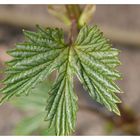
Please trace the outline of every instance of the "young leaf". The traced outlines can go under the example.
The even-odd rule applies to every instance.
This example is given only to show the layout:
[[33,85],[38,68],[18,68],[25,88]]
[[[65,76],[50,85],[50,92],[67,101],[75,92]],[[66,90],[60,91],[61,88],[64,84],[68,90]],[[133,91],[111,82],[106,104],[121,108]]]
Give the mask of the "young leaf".
[[58,76],[57,77],[56,81],[53,86],[49,93],[50,93],[50,98],[48,99],[47,112],[46,120],[49,120],[50,122],[49,128],[51,129],[51,128],[55,126],[56,130],[55,129],[56,135],[68,135],[72,133],[74,131],[75,127],[76,118],[77,106],[77,98],[73,90],[73,81],[72,72],[70,64],[71,60],[70,61],[71,56],[70,53],[71,49],[69,48],[68,58],[67,59],[65,63],[60,67]]
[[97,26],[89,27],[85,25],[80,31],[78,36],[75,42],[71,46],[65,45],[63,37],[63,32],[58,29],[43,29],[39,27],[37,32],[23,31],[27,39],[25,43],[17,44],[16,49],[9,51],[9,54],[15,58],[12,61],[8,62],[8,69],[5,71],[8,75],[4,82],[7,85],[1,90],[5,95],[2,100],[12,97],[13,95],[28,94],[31,90],[34,87],[40,82],[44,80],[53,70],[58,69],[58,75],[56,80],[52,88],[49,93],[50,95],[48,100],[48,104],[46,108],[47,112],[46,120],[50,120],[49,121],[48,133],[54,130],[56,135],[69,135],[74,131],[76,119],[77,105],[77,97],[74,93],[73,88],[73,74],[76,74],[83,85],[88,91],[91,97],[108,108],[109,110],[121,115],[116,104],[121,102],[119,98],[114,94],[121,92],[119,88],[115,83],[115,81],[121,78],[120,74],[115,68],[121,63],[118,59],[118,55],[119,51],[113,48],[107,39],[103,35]]
[[45,79],[55,68],[60,67],[63,63],[65,61],[66,57],[65,53],[67,52],[67,48],[64,44],[63,36],[63,32],[61,30],[57,29],[52,29],[48,28],[46,29],[42,29],[39,27],[37,27],[38,31],[36,32],[24,31],[24,34],[27,39],[24,43],[21,43],[16,45],[16,49],[14,49],[8,52],[10,55],[14,57],[14,59],[9,62],[7,62],[8,66],[7,71],[6,69],[7,77],[4,81],[4,85],[5,83],[6,85],[2,90],[3,94],[5,94],[1,101],[2,102],[6,99],[10,98],[14,95],[19,95],[23,93],[28,94],[32,88]]
[[111,47],[111,45],[108,40],[104,37],[102,32],[101,32],[97,26],[91,27],[89,27],[85,25],[81,30],[73,47],[74,57],[73,66],[75,70],[75,72],[79,79],[83,84],[84,86],[88,91],[91,97],[92,97],[98,102],[106,106],[109,110],[114,112],[120,115],[120,113],[116,104],[121,102],[120,99],[114,94],[121,92],[119,88],[114,82],[116,80],[120,78],[120,73],[114,68],[120,64],[120,62],[117,57],[119,52],[118,50]]

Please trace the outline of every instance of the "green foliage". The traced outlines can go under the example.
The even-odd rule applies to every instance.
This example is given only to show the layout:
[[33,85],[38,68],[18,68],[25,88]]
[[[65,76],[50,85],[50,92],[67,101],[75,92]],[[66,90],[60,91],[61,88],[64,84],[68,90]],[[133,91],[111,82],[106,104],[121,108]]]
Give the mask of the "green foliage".
[[55,128],[55,135],[68,135],[72,133],[75,129],[77,106],[77,98],[73,90],[73,75],[75,74],[79,79],[92,98],[105,106],[111,111],[115,112],[119,115],[120,113],[116,104],[121,102],[119,98],[114,94],[121,92],[119,88],[114,81],[120,79],[120,74],[115,68],[121,63],[118,59],[118,55],[119,51],[113,48],[107,39],[103,35],[97,26],[89,27],[85,25],[82,27],[76,40],[73,44],[67,46],[64,42],[64,36],[62,30],[58,29],[52,29],[50,28],[44,29],[37,27],[37,32],[24,31],[24,34],[27,39],[24,43],[17,44],[16,49],[9,51],[9,54],[15,58],[12,61],[8,62],[8,67],[6,71],[7,77],[4,81],[5,87],[1,90],[5,95],[2,100],[8,99],[15,95],[27,94],[38,84],[47,78],[47,77],[52,71],[57,70],[58,74],[56,79],[51,89],[48,93],[49,97],[47,101],[47,108],[46,106],[47,113],[46,120],[50,121],[49,122],[48,131]]
[[24,34],[26,38],[26,42],[22,43],[16,45],[16,49],[14,49],[8,52],[8,53],[15,58],[12,61],[8,62],[7,61],[8,67],[6,71],[8,75],[6,79],[4,80],[4,84],[6,84],[5,89],[4,87],[2,91],[5,95],[6,94],[2,99],[2,101],[10,98],[14,95],[19,95],[23,93],[27,95],[30,91],[33,88],[39,83],[45,79],[55,68],[61,65],[62,65],[66,58],[65,57],[67,53],[67,49],[65,45],[64,46],[63,34],[61,30],[57,29],[52,29],[46,28],[48,29],[44,30],[39,27],[37,32],[24,31]]
[[19,135],[28,135],[32,134],[41,129],[42,130],[41,128],[42,124],[43,116],[44,118],[44,113],[40,112],[39,114],[34,114],[34,116],[28,117],[24,119],[20,122],[19,123],[16,127],[15,131],[14,129],[14,134]]
[[118,56],[119,51],[116,49],[112,48],[108,40],[104,37],[102,31],[101,33],[97,26],[92,27],[84,26],[81,30],[74,45],[74,59],[75,61],[73,65],[75,70],[75,72],[79,79],[83,85],[88,91],[91,97],[97,101],[98,102],[106,106],[109,110],[114,112],[119,115],[120,115],[120,113],[116,104],[121,102],[120,99],[114,94],[121,92],[119,88],[114,82],[116,80],[121,78],[120,73],[116,70],[115,69],[120,63],[117,56]]
[[44,110],[46,103],[47,98],[48,100],[49,95],[47,93],[49,92],[49,88],[50,89],[52,84],[51,83],[49,80],[46,80],[44,81],[33,89],[28,96],[24,95],[19,98],[15,98],[12,100],[11,101],[11,102],[13,105],[21,110],[25,111],[26,113],[27,109],[30,113],[31,111],[34,116],[34,112],[37,113],[45,112]]
[[63,65],[59,70],[59,73],[55,82],[51,90],[50,91],[50,98],[48,99],[47,112],[46,120],[50,120],[50,124],[49,126],[50,128],[54,126],[55,124],[56,130],[56,134],[59,135],[69,135],[75,128],[76,115],[77,109],[77,98],[73,91],[73,81],[72,72],[70,64],[71,55],[70,52],[70,46],[69,49],[69,54],[67,55],[67,59]]
[[43,121],[46,114],[45,109],[44,111],[44,106],[46,106],[46,99],[48,98],[48,94],[46,94],[51,86],[50,82],[47,80],[48,81],[44,81],[38,86],[34,88],[36,89],[33,89],[29,95],[30,96],[22,96],[13,100],[11,100],[11,102],[14,106],[23,111],[29,113],[25,115],[21,121],[17,122],[17,124],[14,129],[13,132],[14,135],[50,135],[55,135],[54,131],[46,129],[46,127],[48,124]]

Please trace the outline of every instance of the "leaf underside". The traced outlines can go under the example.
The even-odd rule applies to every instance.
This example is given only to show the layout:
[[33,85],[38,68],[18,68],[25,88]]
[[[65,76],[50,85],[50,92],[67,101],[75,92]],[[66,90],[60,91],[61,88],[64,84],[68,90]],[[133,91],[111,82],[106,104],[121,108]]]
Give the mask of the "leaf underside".
[[121,102],[119,98],[115,94],[121,92],[119,88],[115,83],[115,81],[121,78],[120,73],[115,69],[120,63],[118,57],[119,51],[111,46],[108,40],[104,37],[102,33],[97,26],[89,27],[85,25],[81,29],[77,38],[73,45],[69,46],[64,43],[64,35],[62,30],[55,28],[56,29],[49,28],[43,29],[37,25],[37,32],[23,31],[26,38],[25,42],[17,44],[15,49],[11,50],[8,52],[14,59],[8,62],[6,72],[7,76],[5,80],[3,80],[5,87],[1,90],[3,94],[5,94],[1,100],[1,102],[11,98],[13,96],[18,96],[22,94],[28,95],[29,92],[41,82],[47,78],[47,77],[52,71],[57,70],[57,77],[52,87],[48,93],[50,98],[47,101],[47,105],[46,109],[47,113],[45,120],[49,120],[48,132],[53,127],[55,127],[55,135],[68,135],[72,133],[75,129],[77,106],[77,97],[74,92],[73,85],[73,75],[76,75],[85,88],[93,99],[102,104],[110,110],[114,112],[119,115],[120,113],[116,104]]

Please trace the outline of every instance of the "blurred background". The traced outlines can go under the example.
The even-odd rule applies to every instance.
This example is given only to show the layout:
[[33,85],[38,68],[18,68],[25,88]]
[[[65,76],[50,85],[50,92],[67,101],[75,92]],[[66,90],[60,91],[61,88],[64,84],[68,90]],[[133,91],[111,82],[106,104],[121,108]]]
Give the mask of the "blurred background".
[[[75,86],[79,99],[79,109],[77,119],[76,131],[73,135],[140,135],[140,5],[96,5],[96,11],[92,18],[91,25],[96,24],[100,26],[106,37],[110,39],[114,47],[121,49],[120,58],[122,65],[118,68],[123,75],[123,80],[117,82],[125,94],[119,94],[120,98],[121,98],[123,103],[119,106],[121,111],[122,115],[121,117],[116,116],[94,101],[89,97],[87,92],[83,89],[81,85],[77,79],[75,79]],[[63,28],[65,32],[69,32],[67,26],[62,23],[48,12],[47,5],[0,5],[0,71],[3,71],[5,67],[4,62],[12,59],[6,53],[7,50],[15,47],[15,43],[19,42],[24,40],[22,29],[35,30],[35,25],[38,24],[44,27],[58,27]],[[43,121],[44,115],[45,114],[44,110],[47,96],[44,91],[49,90],[50,82],[46,81],[40,86],[38,86],[35,90],[31,91],[37,95],[32,94],[28,97],[15,98],[9,102],[6,103],[0,106],[0,135],[46,135],[46,130],[45,128],[46,122]],[[0,73],[0,79],[3,79],[4,75]],[[57,8],[62,9],[62,5],[57,6]]]

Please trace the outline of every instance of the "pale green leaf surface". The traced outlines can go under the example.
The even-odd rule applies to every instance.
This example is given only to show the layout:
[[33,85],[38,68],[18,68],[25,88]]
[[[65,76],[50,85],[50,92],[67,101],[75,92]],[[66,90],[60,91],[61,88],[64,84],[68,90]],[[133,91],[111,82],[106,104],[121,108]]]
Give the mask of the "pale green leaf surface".
[[30,135],[31,134],[38,129],[39,129],[40,124],[42,124],[42,121],[45,114],[45,112],[39,112],[41,113],[34,115],[36,116],[29,117],[25,119],[24,119],[18,124],[17,125],[15,130],[14,131],[15,134],[18,135]]
[[[46,80],[44,81],[33,89],[29,94],[28,96],[24,95],[20,96],[20,98],[13,98],[13,100],[11,100],[11,103],[15,105],[13,106],[15,106],[23,111],[26,111],[39,113],[43,111],[44,111],[46,103],[47,98],[48,100],[49,95],[47,94],[51,86],[51,82],[48,80]],[[34,115],[33,113],[32,115]]]
[[13,131],[13,134],[20,135],[40,135],[55,135],[55,132],[49,131],[46,128],[46,127],[48,123],[49,122],[45,123],[47,122],[44,123],[44,118],[46,113],[44,109],[46,105],[46,99],[48,98],[48,94],[46,94],[48,91],[51,85],[50,81],[48,80],[43,82],[33,89],[31,93],[27,96],[24,95],[19,98],[18,98],[11,100],[14,105],[19,109],[20,109],[25,112],[31,113],[25,116],[24,114],[22,121],[17,122],[17,124]]

